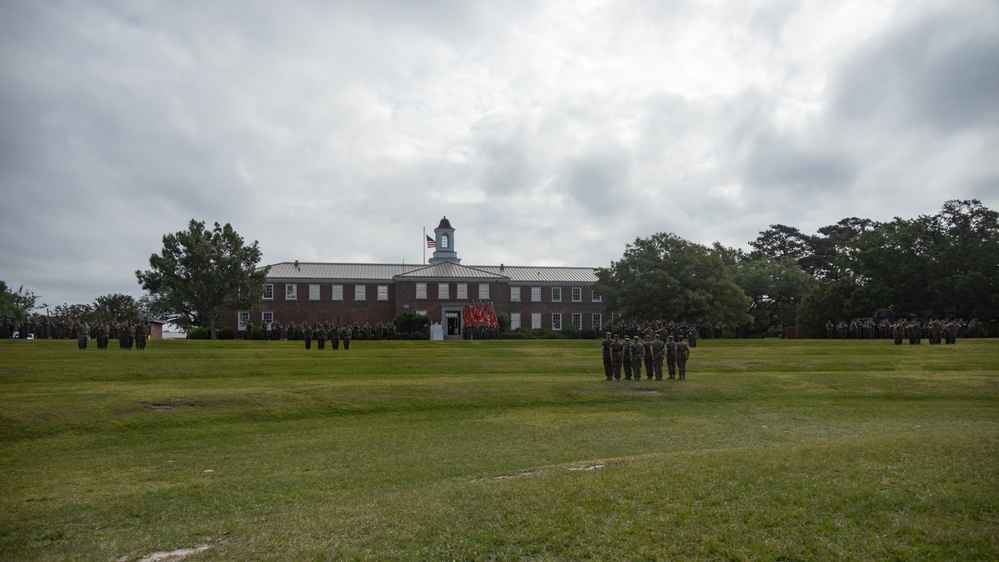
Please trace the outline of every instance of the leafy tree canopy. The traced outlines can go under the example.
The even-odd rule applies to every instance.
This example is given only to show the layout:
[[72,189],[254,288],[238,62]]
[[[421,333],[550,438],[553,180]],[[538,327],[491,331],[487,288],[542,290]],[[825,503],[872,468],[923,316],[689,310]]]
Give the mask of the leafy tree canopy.
[[92,306],[93,317],[98,320],[107,322],[114,321],[132,321],[141,319],[142,313],[139,302],[132,296],[117,293],[98,297],[94,302]]
[[216,339],[218,319],[223,309],[236,310],[255,308],[260,301],[269,268],[256,268],[262,255],[255,240],[251,245],[245,245],[242,237],[228,224],[221,226],[216,222],[210,231],[204,223],[191,219],[187,230],[163,236],[163,251],[150,256],[150,270],[136,272],[139,283],[150,295],[151,309],[164,315],[166,320],[183,327],[208,326],[212,339]]
[[761,259],[739,261],[728,266],[734,280],[750,299],[749,312],[753,319],[749,333],[762,336],[780,336],[783,332],[783,327],[796,324],[796,308],[810,288],[818,282],[794,261],[789,259],[775,260],[760,258]]
[[[36,305],[38,297],[33,291],[25,290],[22,285],[15,291],[9,287],[5,281],[0,280],[0,314],[18,319],[23,318],[27,313],[40,307]],[[43,304],[39,306],[43,308],[47,305]]]
[[647,238],[639,239],[627,246],[622,259],[611,263],[611,267],[598,269],[595,289],[603,298],[608,309],[640,322],[662,320],[693,322],[721,322],[732,325],[741,325],[751,320],[747,313],[750,300],[733,280],[720,256],[706,247],[685,240],[671,233],[659,233]]

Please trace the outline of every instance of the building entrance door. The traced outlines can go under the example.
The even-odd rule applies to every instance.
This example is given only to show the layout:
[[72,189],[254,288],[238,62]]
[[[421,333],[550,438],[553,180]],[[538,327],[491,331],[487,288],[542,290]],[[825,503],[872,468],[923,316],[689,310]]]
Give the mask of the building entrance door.
[[445,311],[446,327],[446,337],[460,338],[461,334],[461,319],[459,311]]

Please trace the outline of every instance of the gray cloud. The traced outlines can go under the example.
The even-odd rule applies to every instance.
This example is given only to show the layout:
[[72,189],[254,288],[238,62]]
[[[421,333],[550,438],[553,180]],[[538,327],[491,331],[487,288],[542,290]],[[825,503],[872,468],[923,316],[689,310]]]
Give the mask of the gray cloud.
[[939,13],[932,12],[861,49],[851,57],[839,79],[833,101],[836,112],[855,121],[873,120],[882,124],[908,127],[930,127],[935,133],[950,134],[963,129],[988,124],[994,127],[999,123],[999,61],[999,10],[995,4],[983,3],[976,8]]

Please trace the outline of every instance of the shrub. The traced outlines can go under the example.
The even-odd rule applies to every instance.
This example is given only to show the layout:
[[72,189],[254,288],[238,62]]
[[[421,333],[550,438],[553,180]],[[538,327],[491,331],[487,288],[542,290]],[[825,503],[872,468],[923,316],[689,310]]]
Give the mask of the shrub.
[[562,333],[566,338],[573,339],[580,339],[580,329],[573,324],[569,324],[563,328]]
[[580,331],[579,339],[584,339],[591,339],[589,340],[597,339],[596,330],[589,328],[585,328]]
[[392,322],[396,327],[397,332],[402,333],[420,333],[423,327],[429,325],[430,319],[426,315],[418,314],[414,312],[404,312],[393,318]]
[[217,339],[222,340],[234,340],[234,330],[228,327],[224,327],[217,330]]
[[499,335],[501,339],[510,339],[523,340],[530,339],[529,334],[523,333],[519,331],[513,331],[503,332]]
[[203,327],[195,327],[188,331],[187,335],[187,339],[200,340],[206,340],[210,339],[210,333],[208,329]]

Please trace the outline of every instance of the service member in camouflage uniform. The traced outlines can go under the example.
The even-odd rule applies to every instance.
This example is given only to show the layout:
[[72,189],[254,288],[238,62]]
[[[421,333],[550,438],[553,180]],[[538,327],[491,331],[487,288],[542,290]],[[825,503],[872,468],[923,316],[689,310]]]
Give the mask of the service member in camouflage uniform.
[[317,341],[319,351],[320,350],[324,350],[326,342],[327,336],[327,331],[324,323],[321,322],[317,324],[314,334]]
[[106,350],[108,346],[109,340],[109,328],[107,322],[100,322],[97,327],[97,346],[99,350]]
[[620,339],[620,335],[617,335],[615,339],[611,344],[612,362],[614,378],[616,380],[620,380],[623,360],[623,351],[624,347]]
[[626,336],[622,346],[622,369],[626,380],[632,380],[632,343],[630,337]]
[[659,381],[663,380],[663,362],[665,355],[666,348],[664,342],[662,342],[660,334],[657,332],[654,337],[654,340],[652,344],[654,364],[655,380]]
[[601,343],[603,365],[606,378],[609,381],[613,379],[612,353],[612,349],[613,340],[610,332],[605,332],[605,338]]
[[674,336],[669,336],[667,342],[665,343],[666,353],[666,359],[669,379],[675,379],[677,363],[677,344],[674,340]]
[[651,334],[646,334],[645,341],[643,345],[643,355],[646,377],[647,380],[652,380],[654,376],[654,354],[652,344],[652,338]]
[[642,377],[642,367],[644,356],[644,347],[638,336],[636,336],[632,343],[631,353],[632,351],[632,368],[633,380],[640,381]]
[[329,335],[331,346],[333,350],[338,350],[340,342],[340,328],[338,324],[332,324],[329,331]]
[[676,360],[679,373],[679,380],[685,380],[687,359],[689,358],[690,350],[688,345],[681,337],[676,344]]
[[84,350],[87,348],[87,344],[89,336],[90,327],[85,321],[81,320],[77,327],[77,333],[78,345],[79,349]]

